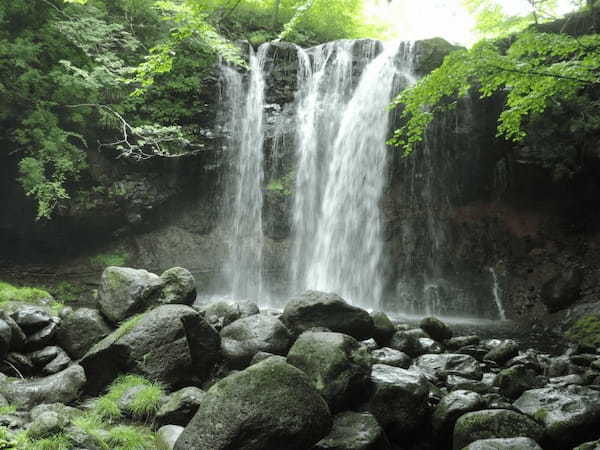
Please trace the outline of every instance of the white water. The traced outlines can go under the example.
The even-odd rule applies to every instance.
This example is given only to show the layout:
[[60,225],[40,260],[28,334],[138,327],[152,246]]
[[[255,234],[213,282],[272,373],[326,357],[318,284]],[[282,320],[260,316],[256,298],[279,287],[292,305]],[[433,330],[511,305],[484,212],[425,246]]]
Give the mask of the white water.
[[356,42],[341,41],[316,48],[311,65],[309,56],[303,56],[304,86],[300,89],[297,114],[298,122],[297,147],[298,163],[296,181],[293,226],[295,234],[292,269],[292,278],[295,290],[312,289],[335,292],[353,303],[373,308],[378,306],[383,288],[380,266],[382,250],[382,226],[380,202],[385,179],[389,111],[388,107],[399,76],[412,80],[411,73],[412,52],[404,44],[400,53],[397,45],[387,47],[364,68],[357,86],[353,90],[353,70],[357,70],[355,58],[373,58],[379,44],[375,43],[355,49]]
[[493,297],[499,312],[499,318],[502,320],[506,320],[506,316],[502,301],[500,288],[497,275],[495,270],[493,267],[489,267],[488,269],[492,276],[493,283],[492,288]]
[[263,162],[265,83],[263,69],[268,49],[268,44],[263,44],[255,55],[250,47],[249,61],[250,73],[247,85],[244,85],[242,74],[227,66],[222,67],[222,73],[226,88],[229,113],[230,149],[234,158],[234,177],[231,181],[234,191],[231,207],[230,238],[229,256],[226,271],[232,297],[238,299],[259,300],[262,292],[262,264],[264,239],[262,225],[262,216],[263,198],[262,187],[264,175]]

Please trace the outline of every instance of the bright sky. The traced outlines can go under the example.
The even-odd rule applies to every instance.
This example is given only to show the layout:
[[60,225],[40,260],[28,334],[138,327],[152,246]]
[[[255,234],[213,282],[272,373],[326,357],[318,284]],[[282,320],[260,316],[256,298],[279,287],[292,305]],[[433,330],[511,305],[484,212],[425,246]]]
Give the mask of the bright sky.
[[[474,21],[462,4],[462,0],[371,0],[372,5],[369,9],[369,14],[378,17],[384,21],[393,23],[396,32],[394,37],[404,40],[414,40],[435,37],[442,37],[454,43],[469,44],[477,40],[477,36],[472,32]],[[507,14],[526,14],[529,10],[527,0],[502,0],[502,5]],[[560,13],[567,12],[572,9],[571,0],[560,0]]]

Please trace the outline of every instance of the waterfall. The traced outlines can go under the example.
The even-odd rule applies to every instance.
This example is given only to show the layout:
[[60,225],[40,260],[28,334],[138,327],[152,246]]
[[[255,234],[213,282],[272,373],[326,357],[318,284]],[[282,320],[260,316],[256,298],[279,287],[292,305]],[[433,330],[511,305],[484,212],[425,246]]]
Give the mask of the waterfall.
[[488,269],[492,276],[493,285],[492,286],[492,292],[495,303],[498,309],[499,317],[502,320],[506,320],[506,316],[502,302],[501,296],[501,292],[499,284],[497,275],[495,270],[493,267],[489,267]]
[[264,44],[254,53],[251,47],[249,57],[249,79],[245,85],[242,74],[230,67],[222,66],[222,75],[225,82],[229,115],[230,148],[233,159],[234,176],[230,183],[233,191],[231,201],[229,256],[226,266],[226,271],[231,293],[234,299],[245,299],[258,300],[262,291],[262,264],[263,242],[262,218],[263,196],[262,189],[264,175],[263,170],[264,115],[265,93],[264,64],[270,45]]
[[[371,307],[378,306],[384,284],[379,266],[382,252],[382,222],[379,204],[385,181],[386,158],[389,117],[388,106],[397,86],[399,77],[410,81],[412,54],[408,45],[402,43],[400,53],[397,45],[387,47],[375,57],[381,44],[372,40],[369,46],[363,42],[340,41],[316,48],[313,54],[302,58],[304,79],[299,94],[297,115],[298,129],[296,150],[298,155],[293,222],[295,237],[292,268],[292,277],[296,289],[316,289],[338,293],[353,303]],[[370,59],[356,85],[353,75],[357,68],[357,60]]]

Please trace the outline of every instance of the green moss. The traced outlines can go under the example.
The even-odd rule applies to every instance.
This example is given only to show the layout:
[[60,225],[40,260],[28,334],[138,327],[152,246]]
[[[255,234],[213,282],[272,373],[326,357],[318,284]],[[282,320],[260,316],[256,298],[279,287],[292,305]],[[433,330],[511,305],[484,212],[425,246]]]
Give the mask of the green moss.
[[137,325],[137,324],[142,318],[145,314],[137,314],[122,322],[117,330],[113,334],[114,340],[118,340],[126,334]]
[[548,415],[549,414],[547,410],[543,408],[540,409],[534,413],[533,418],[537,421],[543,424],[545,421]]
[[43,289],[32,287],[18,287],[5,282],[0,281],[0,304],[12,301],[37,303],[43,300],[49,300],[53,301],[52,295]]
[[600,347],[600,315],[596,314],[593,314],[584,316],[579,319],[569,328],[565,334],[567,338],[574,342],[587,347],[595,348]]
[[5,448],[24,450],[71,450],[73,446],[68,436],[63,433],[58,433],[54,435],[40,439],[31,439],[26,432],[21,432],[13,436],[11,443],[12,446],[4,447]]
[[71,282],[65,281],[60,281],[53,286],[47,288],[60,302],[64,303],[68,303],[77,301],[85,291],[85,287],[76,284]]
[[125,266],[129,258],[129,254],[123,250],[115,250],[115,251],[104,253],[100,253],[93,256],[89,259],[91,264],[95,266],[103,267],[114,266]]
[[6,415],[15,413],[17,410],[17,408],[13,405],[6,405],[8,406],[4,406],[0,407],[0,415]]

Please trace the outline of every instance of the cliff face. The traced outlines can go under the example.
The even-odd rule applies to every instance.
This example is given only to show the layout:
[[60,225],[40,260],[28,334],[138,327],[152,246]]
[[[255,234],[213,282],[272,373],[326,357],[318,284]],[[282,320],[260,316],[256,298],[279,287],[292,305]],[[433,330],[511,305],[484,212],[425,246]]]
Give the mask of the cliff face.
[[[594,141],[583,139],[587,147],[557,153],[553,147],[510,145],[495,138],[496,119],[503,99],[479,100],[474,97],[462,100],[457,110],[435,121],[422,148],[403,158],[398,151],[389,150],[387,185],[381,202],[385,228],[383,269],[386,282],[384,303],[387,309],[497,318],[502,307],[509,318],[531,318],[566,307],[573,302],[595,301],[600,293],[600,222],[600,153]],[[119,251],[126,255],[128,264],[157,271],[177,265],[189,268],[197,275],[203,291],[210,292],[222,285],[222,268],[228,252],[226,219],[232,162],[227,146],[218,83],[216,73],[206,101],[210,107],[202,136],[205,152],[185,158],[136,163],[115,159],[115,155],[89,151],[90,168],[69,205],[59,209],[57,217],[49,223],[34,222],[33,206],[15,182],[16,157],[4,155],[0,161],[3,213],[0,217],[0,241],[4,276],[15,276],[25,268],[36,277],[48,272],[52,277],[97,278],[99,268],[92,263],[94,254]],[[265,150],[266,164],[263,219],[265,238],[264,260],[267,279],[277,292],[285,292],[290,242],[290,214],[293,195],[294,139],[293,107],[298,67],[294,48],[286,44],[273,45],[268,57]],[[417,73],[435,68],[450,47],[437,39],[417,44]],[[356,60],[357,76],[365,61]],[[31,269],[41,263],[44,269]]]

